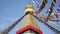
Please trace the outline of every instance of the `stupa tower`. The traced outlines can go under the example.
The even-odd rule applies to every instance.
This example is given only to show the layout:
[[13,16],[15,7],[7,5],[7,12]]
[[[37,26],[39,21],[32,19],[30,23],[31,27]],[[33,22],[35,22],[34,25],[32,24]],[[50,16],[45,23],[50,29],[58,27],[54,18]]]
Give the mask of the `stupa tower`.
[[34,12],[34,8],[30,2],[29,2],[27,6],[26,7],[24,12],[25,12],[26,15],[27,13],[26,17],[25,17],[23,22],[20,26],[20,27],[16,33],[17,34],[42,34],[42,33],[39,27],[38,26],[38,25],[35,20],[33,16],[31,14],[27,14],[30,12]]

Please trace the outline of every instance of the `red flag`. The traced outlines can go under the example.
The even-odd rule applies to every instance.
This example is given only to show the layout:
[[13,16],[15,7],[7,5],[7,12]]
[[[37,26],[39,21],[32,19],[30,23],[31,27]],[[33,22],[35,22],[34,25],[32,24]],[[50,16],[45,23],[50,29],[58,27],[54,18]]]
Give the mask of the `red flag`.
[[53,0],[53,3],[56,3],[56,0]]

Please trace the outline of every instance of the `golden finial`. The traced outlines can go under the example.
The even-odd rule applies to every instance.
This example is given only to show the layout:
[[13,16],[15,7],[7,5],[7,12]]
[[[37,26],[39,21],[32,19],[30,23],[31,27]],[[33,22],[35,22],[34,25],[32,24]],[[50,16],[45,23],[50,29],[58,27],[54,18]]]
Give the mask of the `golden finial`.
[[29,2],[25,9],[25,14],[29,13],[30,12],[34,12],[34,8],[32,4],[30,2],[29,0]]

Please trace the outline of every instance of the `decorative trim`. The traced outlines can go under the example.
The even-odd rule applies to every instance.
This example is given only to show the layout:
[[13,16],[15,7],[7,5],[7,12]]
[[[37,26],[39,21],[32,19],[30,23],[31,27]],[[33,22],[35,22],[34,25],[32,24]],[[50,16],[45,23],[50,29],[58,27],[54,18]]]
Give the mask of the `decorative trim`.
[[17,31],[16,34],[19,34],[25,31],[30,29],[40,34],[42,34],[42,31],[35,28],[31,26],[26,26],[28,27],[25,27]]

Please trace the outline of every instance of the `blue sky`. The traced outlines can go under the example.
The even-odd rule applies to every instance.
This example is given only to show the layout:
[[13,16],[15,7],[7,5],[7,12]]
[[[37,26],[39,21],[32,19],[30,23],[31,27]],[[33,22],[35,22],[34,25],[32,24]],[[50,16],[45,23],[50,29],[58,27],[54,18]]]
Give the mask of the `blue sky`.
[[[28,4],[28,0],[0,0],[0,31],[2,31],[8,27],[10,25],[20,18],[20,17],[24,15],[24,10],[27,4]],[[48,27],[41,23],[37,21],[38,24],[43,33],[44,34],[49,34],[47,33],[52,34],[56,34],[48,28]],[[8,34],[15,34],[18,29],[19,29],[20,25],[21,24],[23,20],[22,21]],[[51,3],[51,0],[49,0],[49,1],[45,7],[42,11],[41,14],[38,15],[44,14],[42,13],[45,12],[49,7]],[[59,4],[60,6],[59,2],[60,4],[60,0],[57,0],[57,3],[56,3],[53,11],[55,11],[58,7]],[[54,27],[56,28],[56,26],[58,30],[60,25],[60,24],[58,25],[57,26],[58,22],[57,24],[55,23],[54,22],[52,26],[55,25]]]

